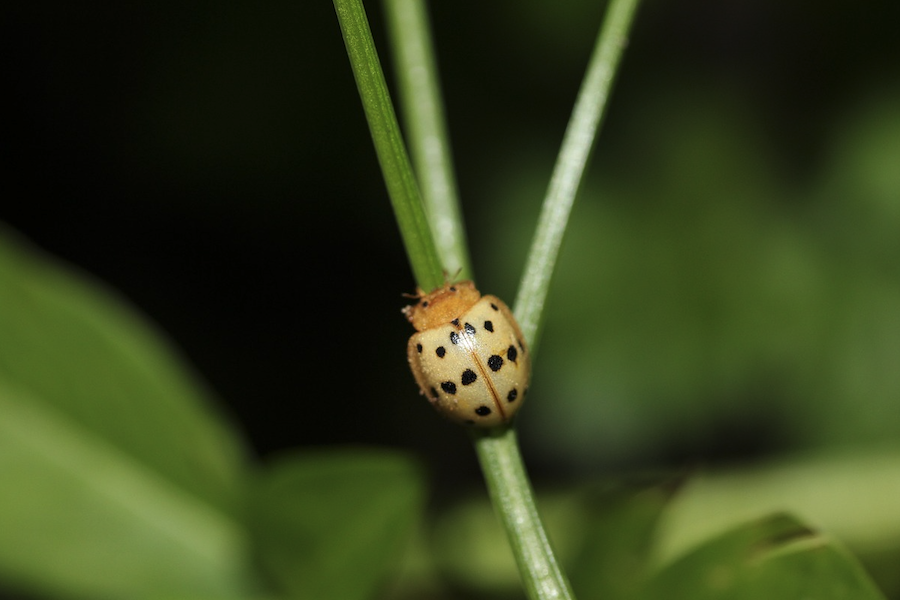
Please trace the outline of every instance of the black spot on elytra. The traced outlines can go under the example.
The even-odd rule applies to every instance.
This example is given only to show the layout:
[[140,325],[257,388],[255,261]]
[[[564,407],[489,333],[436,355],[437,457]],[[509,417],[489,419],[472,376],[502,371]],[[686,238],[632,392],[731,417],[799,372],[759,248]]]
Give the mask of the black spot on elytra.
[[475,413],[483,417],[487,416],[491,414],[491,410],[489,407],[485,406],[479,406],[476,410],[475,408]]
[[507,397],[508,402],[513,402],[517,399],[518,393],[516,389],[515,388],[511,390],[508,392]]
[[442,382],[440,386],[443,391],[447,393],[452,395],[456,393],[457,389],[455,383],[449,381],[445,381],[447,382]]
[[451,320],[451,324],[458,328],[459,326],[459,320],[458,318]]
[[493,355],[488,359],[487,363],[491,370],[495,372],[499,371],[502,367],[504,362],[502,358],[498,355]]
[[495,331],[492,322],[488,320],[484,322],[484,327],[487,331],[491,332]]
[[491,308],[495,311],[498,311],[499,309],[497,305],[493,303],[490,303]]
[[507,358],[512,362],[516,362],[516,361],[518,354],[514,346],[510,345],[507,351]]
[[443,346],[439,346],[435,351],[436,355],[440,358],[444,357],[446,353],[446,350]]
[[423,348],[421,343],[418,343],[416,347],[417,348],[417,352],[420,353],[422,352]]
[[452,286],[448,289],[452,292],[456,292],[457,290],[458,289],[454,286]]
[[476,332],[476,328],[469,323],[465,323],[464,327],[465,331],[468,335],[474,335]]
[[470,369],[466,369],[462,374],[461,381],[463,385],[469,385],[473,383],[477,380],[477,376],[474,371]]
[[455,345],[459,344],[459,335],[454,331],[449,334],[449,338],[451,343]]
[[428,307],[429,303],[428,301],[423,301],[421,304],[422,308],[424,308]]
[[436,399],[438,398],[438,394],[437,390],[433,387],[429,387],[430,396],[431,398]]

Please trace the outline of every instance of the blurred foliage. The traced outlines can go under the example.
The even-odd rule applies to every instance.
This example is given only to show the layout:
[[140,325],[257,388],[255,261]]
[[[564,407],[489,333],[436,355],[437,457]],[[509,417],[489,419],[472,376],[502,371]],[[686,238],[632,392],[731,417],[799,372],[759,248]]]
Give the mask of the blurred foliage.
[[409,460],[401,455],[359,448],[295,456],[270,467],[250,489],[247,516],[259,548],[260,562],[266,573],[292,597],[344,600],[362,599],[371,597],[408,543],[408,531],[417,521],[422,509],[422,487],[418,483],[421,477]]
[[246,541],[231,517],[241,495],[241,459],[238,441],[206,404],[202,392],[143,323],[107,294],[93,292],[74,277],[35,260],[8,240],[0,238],[0,478],[4,482],[0,499],[0,572],[10,583],[56,595],[127,596],[139,591],[150,595],[180,593],[228,594],[242,587],[246,574],[240,564]]
[[[401,453],[364,447],[287,453],[268,463],[246,460],[242,437],[223,420],[188,370],[182,368],[164,340],[125,304],[97,284],[58,265],[7,232],[0,241],[0,471],[0,583],[36,597],[332,598],[339,599],[444,597],[455,590],[467,596],[520,597],[521,591],[509,548],[486,497],[448,505],[428,524],[424,510],[423,478],[417,466]],[[706,475],[668,485],[579,485],[544,498],[541,504],[562,563],[570,569],[574,586],[583,597],[628,598],[683,597],[793,597],[805,593],[872,598],[882,597],[853,556],[793,518],[781,517],[738,525],[746,520],[786,509],[814,518],[818,526],[851,542],[889,590],[899,588],[895,569],[878,560],[899,547],[900,521],[897,505],[900,455],[883,452],[851,458],[844,454],[748,471]]]
[[884,597],[868,580],[862,570],[850,560],[843,549],[826,538],[817,535],[790,516],[775,515],[769,518],[738,527],[708,542],[659,572],[648,585],[642,598],[744,598],[748,599],[765,598],[865,598],[878,599]]
[[[360,513],[388,523],[416,501],[421,480],[414,467],[391,452],[345,466],[373,473],[353,492],[334,463],[335,485],[300,485],[313,448],[351,442],[412,449],[426,464],[433,493],[426,518],[411,508],[409,523],[348,537],[347,558],[366,556],[355,542],[379,536],[365,581],[397,598],[518,597],[506,545],[484,502],[459,501],[482,487],[468,442],[421,401],[404,363],[406,325],[398,312],[412,286],[329,3],[209,4],[95,2],[91,5],[12,3],[1,20],[12,106],[5,114],[2,219],[41,247],[108,282],[170,334],[183,357],[120,301],[4,235],[0,269],[0,587],[37,596],[120,597],[128,592],[227,597],[294,587],[282,565],[306,554],[277,535],[296,530],[340,554],[327,535],[342,499],[358,499]],[[769,575],[789,563],[858,576],[832,536],[848,544],[889,597],[900,598],[897,508],[900,369],[900,43],[894,31],[900,4],[879,1],[862,9],[839,3],[720,3],[707,1],[642,6],[589,177],[578,201],[553,285],[528,408],[521,412],[521,439],[538,488],[558,487],[541,505],[578,589],[626,599],[654,569],[699,575],[677,557],[772,511],[789,511],[817,532],[813,549],[781,539],[765,561]],[[431,7],[464,206],[480,288],[512,298],[552,163],[604,7],[588,3],[434,3]],[[660,489],[604,494],[572,484],[636,472],[681,470],[712,462],[678,492]],[[382,549],[400,552],[405,528],[419,524],[397,580],[383,589],[394,566]],[[300,454],[271,466],[255,457],[299,446]],[[590,578],[592,560],[627,578]],[[377,5],[369,5],[377,42],[385,49]],[[309,520],[289,509],[295,498]]]
[[163,340],[129,309],[108,292],[45,261],[7,235],[0,239],[0,476],[0,582],[44,597],[247,598],[263,589],[255,562],[287,597],[368,598],[390,572],[421,512],[421,478],[407,457],[374,449],[321,453],[315,457],[287,456],[275,466],[253,468],[244,460],[242,439],[227,425]]
[[[573,461],[618,461],[621,457],[660,454],[675,444],[691,454],[706,446],[739,452],[893,440],[900,429],[900,413],[895,408],[900,386],[896,365],[900,360],[900,278],[900,247],[887,232],[894,217],[878,189],[893,177],[896,203],[900,203],[900,175],[890,169],[861,176],[853,162],[831,164],[804,190],[787,190],[771,179],[775,167],[758,164],[763,157],[775,155],[764,147],[753,150],[753,118],[740,116],[740,109],[721,100],[707,104],[700,95],[672,119],[672,146],[658,153],[672,163],[649,174],[626,186],[613,175],[587,189],[564,249],[534,389],[551,386],[555,402],[540,404],[524,417],[543,450]],[[879,113],[880,130],[866,122],[847,124],[864,155],[900,156],[900,110]],[[690,159],[717,166],[715,172],[681,187],[679,195],[668,194],[687,166],[677,145],[690,147]],[[855,198],[869,197],[851,204],[833,201],[840,189]],[[860,227],[854,236],[846,226]]]

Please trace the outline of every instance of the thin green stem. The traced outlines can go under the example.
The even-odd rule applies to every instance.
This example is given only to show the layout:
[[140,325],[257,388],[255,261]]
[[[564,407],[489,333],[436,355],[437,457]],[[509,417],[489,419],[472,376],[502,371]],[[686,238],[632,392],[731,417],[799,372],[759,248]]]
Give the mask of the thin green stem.
[[513,551],[527,595],[530,600],[562,600],[574,598],[570,585],[556,558],[536,508],[534,496],[519,450],[515,429],[511,428],[487,432],[472,432],[476,449],[492,502],[501,518]]
[[538,226],[526,264],[525,272],[515,304],[515,314],[532,351],[537,345],[540,321],[563,235],[570,215],[572,206],[597,136],[616,71],[625,47],[638,0],[611,0],[567,129],[538,222]]
[[[532,352],[536,346],[540,319],[561,242],[574,200],[598,132],[615,73],[621,58],[638,0],[612,0],[609,7],[570,120],[539,221],[538,229],[528,258],[524,279],[515,303],[517,318]],[[492,500],[504,525],[530,600],[567,599],[574,597],[569,584],[557,561],[535,505],[534,496],[520,454],[514,428],[472,435]]]
[[426,6],[424,0],[384,0],[398,77],[401,107],[411,153],[434,237],[443,264],[451,275],[461,270],[461,277],[471,278],[470,264],[456,186],[434,51],[432,44]]
[[416,280],[420,287],[429,290],[443,283],[443,270],[424,211],[418,187],[404,144],[363,6],[360,0],[333,0],[350,61],[385,181],[408,257]]

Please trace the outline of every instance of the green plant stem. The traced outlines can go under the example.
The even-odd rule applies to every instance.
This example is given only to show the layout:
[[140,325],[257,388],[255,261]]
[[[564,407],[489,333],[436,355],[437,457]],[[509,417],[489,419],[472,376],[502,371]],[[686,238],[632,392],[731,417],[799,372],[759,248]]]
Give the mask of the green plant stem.
[[[404,144],[363,6],[360,0],[333,0],[356,82],[382,171],[408,257],[416,280],[421,288],[428,290],[443,284],[443,270],[424,211],[420,194]],[[352,172],[354,166],[348,165],[347,172]]]
[[472,278],[455,179],[434,51],[431,39],[425,0],[385,0],[385,4],[399,84],[400,103],[412,157],[435,242],[443,264],[451,275],[459,271],[462,278]]
[[[516,300],[516,315],[533,353],[536,343],[540,319],[563,233],[597,134],[613,79],[622,54],[638,0],[611,0],[610,5],[565,135],[527,263],[524,279]],[[442,282],[440,261],[421,203],[419,192],[401,137],[361,0],[333,0],[375,145],[407,251],[419,286],[429,290]],[[484,432],[471,433],[492,500],[504,525],[530,600],[573,599],[571,588],[558,563],[535,506],[534,495],[521,458],[514,428],[510,427]],[[422,177],[436,169],[443,171],[436,180],[453,181],[446,139],[424,14],[403,13],[416,10],[415,0],[397,11],[394,35],[402,39],[408,17],[414,30],[407,41],[398,39],[398,45],[420,45],[418,51],[426,53],[424,66],[401,56],[402,70],[425,68],[430,73],[411,77],[403,86],[412,101],[411,113],[421,112],[424,116],[411,116],[410,128],[422,128],[416,135],[421,154],[417,159]],[[442,157],[435,158],[427,153],[434,141],[440,142]],[[461,227],[456,233],[459,244],[463,244]],[[403,48],[397,54],[417,51]]]
[[533,491],[523,464],[514,427],[485,432],[473,431],[473,438],[492,502],[500,516],[509,539],[529,600],[561,600],[574,598],[570,585],[556,558],[536,508]]
[[[623,52],[638,0],[612,0],[610,4],[571,117],[539,220],[538,229],[528,257],[525,274],[515,304],[517,318],[533,355],[536,345],[540,319],[564,231],[600,125],[615,73]],[[521,458],[514,427],[472,435],[493,503],[502,520],[530,600],[565,599],[574,597],[569,584],[557,561],[535,505],[534,495]]]
[[514,305],[516,317],[533,353],[537,345],[540,321],[559,249],[575,197],[597,136],[616,71],[625,47],[638,0],[611,0],[569,123],[564,138],[538,222],[538,227],[529,254],[522,283]]

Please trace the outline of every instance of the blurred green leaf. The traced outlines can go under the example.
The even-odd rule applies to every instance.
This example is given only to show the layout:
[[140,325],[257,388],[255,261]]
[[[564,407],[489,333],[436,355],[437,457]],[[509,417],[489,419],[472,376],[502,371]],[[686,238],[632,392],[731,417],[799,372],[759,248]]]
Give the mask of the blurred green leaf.
[[224,509],[236,501],[241,450],[237,439],[206,405],[205,395],[171,356],[169,348],[118,299],[30,252],[4,232],[0,239],[0,503],[0,574],[13,585],[50,592],[94,596],[120,596],[140,594],[211,594],[234,597],[248,579],[242,571],[244,534]]
[[[457,503],[439,517],[433,530],[432,543],[436,562],[442,574],[456,585],[479,590],[494,596],[506,594],[521,588],[519,573],[512,552],[497,516],[487,498],[479,496]],[[548,519],[547,503],[542,498],[539,503],[544,518]]]
[[568,561],[568,571],[575,591],[579,597],[615,600],[634,597],[642,584],[649,566],[649,560],[660,516],[672,494],[673,488],[656,487],[636,492],[623,489],[589,493],[579,501],[580,510],[576,528],[582,540],[572,560]]
[[744,522],[773,512],[786,510],[803,516],[817,528],[840,539],[859,553],[878,552],[900,547],[900,459],[900,450],[885,448],[878,451],[827,453],[781,460],[746,468],[699,474],[691,479],[673,500],[666,512],[661,528],[657,550],[660,561],[668,560],[704,539]]
[[179,361],[173,349],[131,309],[94,281],[89,283],[36,254],[34,250],[14,242],[11,235],[0,236],[0,381],[20,387],[53,409],[201,498],[218,506],[232,508],[237,497],[244,450],[237,435],[211,407],[209,395]]
[[368,449],[338,451],[285,458],[262,473],[251,494],[248,509],[248,518],[254,533],[261,565],[271,578],[294,598],[353,600],[373,597],[395,565],[421,516],[424,492],[418,468],[406,457],[394,452]]
[[884,598],[852,556],[826,538],[815,533],[790,516],[776,515],[736,528],[702,545],[660,571],[651,581],[642,597],[651,600],[655,598],[674,600],[681,598],[700,599],[813,598],[820,600],[853,598],[878,600]]

